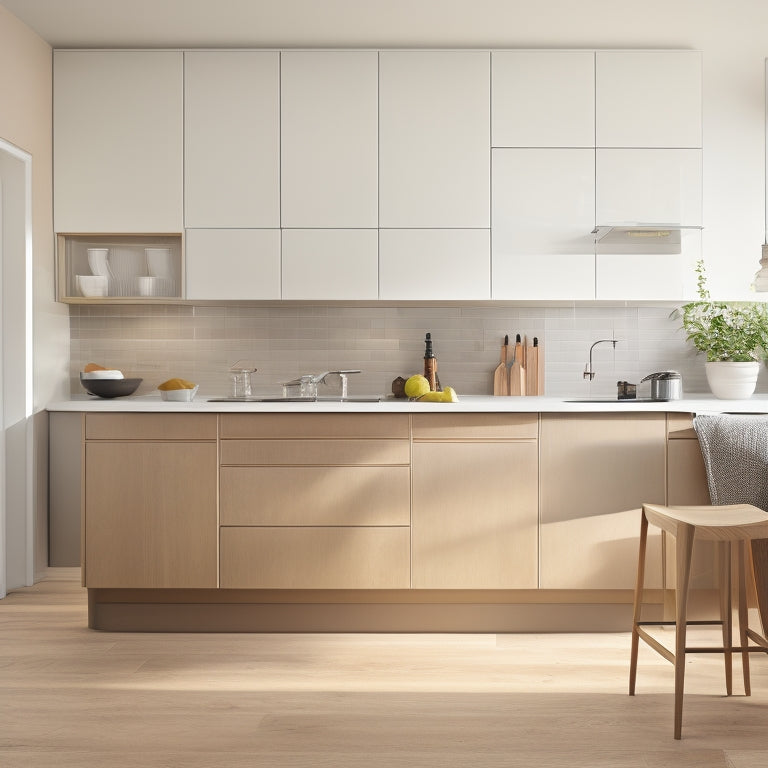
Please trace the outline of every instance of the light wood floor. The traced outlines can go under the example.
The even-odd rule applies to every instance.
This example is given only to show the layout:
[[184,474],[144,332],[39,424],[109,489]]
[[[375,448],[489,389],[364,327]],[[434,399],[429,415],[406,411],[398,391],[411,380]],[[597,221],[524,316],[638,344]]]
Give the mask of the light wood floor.
[[672,740],[672,666],[641,645],[637,697],[627,696],[629,633],[577,635],[386,635],[128,634],[96,632],[86,629],[86,598],[72,569],[58,569],[34,587],[14,591],[0,603],[0,767],[5,768],[188,768],[302,767],[437,768],[516,766],[543,768],[679,768],[688,767],[764,768],[768,763],[768,656],[753,655],[753,697],[725,697],[720,656],[693,656],[688,666],[682,742]]

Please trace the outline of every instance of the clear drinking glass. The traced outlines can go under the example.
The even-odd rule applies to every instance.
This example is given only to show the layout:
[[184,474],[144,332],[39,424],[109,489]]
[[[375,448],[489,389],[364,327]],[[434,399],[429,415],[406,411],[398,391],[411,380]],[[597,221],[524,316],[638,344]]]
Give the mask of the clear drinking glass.
[[252,361],[240,360],[235,363],[230,367],[229,372],[231,376],[231,391],[233,397],[244,398],[252,396],[252,375],[257,369]]
[[232,381],[232,396],[240,398],[249,397],[252,395],[251,378],[252,371],[248,370],[239,370],[235,371],[231,371]]

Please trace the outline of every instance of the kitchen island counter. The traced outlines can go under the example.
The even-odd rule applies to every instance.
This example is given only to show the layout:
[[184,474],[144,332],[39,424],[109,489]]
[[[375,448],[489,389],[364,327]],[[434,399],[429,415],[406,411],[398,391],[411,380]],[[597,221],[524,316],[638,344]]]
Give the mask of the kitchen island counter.
[[721,400],[708,393],[688,395],[676,401],[613,401],[598,399],[535,397],[460,396],[458,403],[422,403],[403,399],[385,398],[378,402],[363,401],[273,402],[227,402],[209,400],[217,396],[199,396],[192,402],[163,401],[157,394],[105,399],[87,395],[74,395],[68,400],[56,401],[48,404],[47,410],[64,412],[237,413],[241,412],[282,413],[459,413],[485,412],[514,413],[620,413],[625,412],[712,413],[768,413],[768,394],[759,394],[743,400]]

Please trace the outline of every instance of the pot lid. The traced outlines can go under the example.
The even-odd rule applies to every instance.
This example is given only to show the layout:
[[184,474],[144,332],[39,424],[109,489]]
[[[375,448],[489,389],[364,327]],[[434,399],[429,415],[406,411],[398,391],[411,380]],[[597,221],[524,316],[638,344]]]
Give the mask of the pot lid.
[[669,371],[656,372],[648,375],[641,380],[641,383],[646,381],[653,380],[678,380],[682,378],[680,373],[676,371],[671,370]]

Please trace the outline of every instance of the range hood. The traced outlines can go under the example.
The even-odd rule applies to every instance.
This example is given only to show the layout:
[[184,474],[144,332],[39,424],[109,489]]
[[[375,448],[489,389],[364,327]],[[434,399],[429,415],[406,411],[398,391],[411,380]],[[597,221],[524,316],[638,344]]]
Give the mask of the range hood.
[[690,233],[702,230],[701,226],[681,226],[676,224],[622,223],[610,225],[597,225],[593,231],[597,253],[624,254],[680,254],[682,250],[683,238]]

